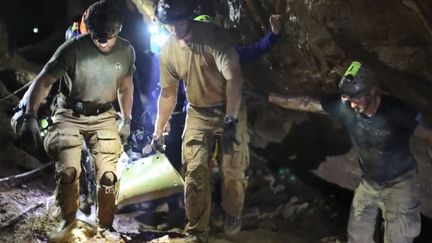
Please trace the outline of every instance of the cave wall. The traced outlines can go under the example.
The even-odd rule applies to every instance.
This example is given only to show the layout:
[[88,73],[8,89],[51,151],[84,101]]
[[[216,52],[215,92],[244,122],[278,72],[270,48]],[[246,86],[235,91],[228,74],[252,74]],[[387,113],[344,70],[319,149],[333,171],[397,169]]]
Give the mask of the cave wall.
[[[224,18],[224,27],[235,28],[241,35],[239,39],[246,43],[252,43],[269,30],[268,18],[270,14],[278,13],[283,16],[283,35],[273,50],[258,63],[244,67],[247,84],[260,90],[288,94],[320,95],[337,91],[337,83],[341,75],[352,60],[358,60],[367,64],[377,73],[380,85],[385,92],[408,102],[430,117],[432,110],[430,93],[432,81],[431,63],[432,21],[432,1],[408,0],[279,0],[217,0],[213,1],[201,1],[201,5]],[[283,143],[291,131],[293,124],[303,124],[307,122],[318,122],[316,118],[306,113],[286,110],[267,104],[250,109],[250,129],[252,133],[252,146],[264,148],[271,143]],[[355,151],[349,149],[349,153],[338,155],[322,152],[320,164],[305,166],[322,178],[346,188],[354,189],[360,178],[361,173],[358,166]],[[431,195],[432,181],[429,176],[432,172],[430,155],[427,151],[431,146],[416,139],[412,146],[419,163],[420,179],[421,183],[419,187],[424,214],[432,218]],[[146,3],[146,11],[152,19],[152,10],[147,9],[154,5],[154,1],[146,1],[134,0],[135,3]],[[311,146],[311,154],[317,149]],[[283,158],[285,154],[275,154]]]
[[[430,117],[432,111],[430,90],[432,82],[431,60],[432,50],[432,0],[246,0],[201,0],[201,7],[223,18],[223,27],[235,29],[243,43],[252,43],[269,30],[268,16],[275,13],[283,16],[283,34],[274,49],[259,62],[245,67],[244,72],[248,85],[263,91],[287,94],[301,94],[316,95],[335,92],[340,75],[354,58],[371,66],[378,74],[380,83],[384,91],[410,103]],[[22,85],[32,79],[41,68],[41,64],[30,61],[28,56],[37,53],[50,53],[61,43],[66,25],[73,16],[82,12],[91,1],[81,0],[68,0],[65,12],[66,20],[51,19],[59,24],[53,30],[53,34],[36,44],[19,50],[11,50],[10,38],[15,38],[17,34],[7,30],[9,22],[0,20],[0,93],[1,98],[15,90],[8,79],[9,69],[13,72],[13,81]],[[252,146],[256,148],[268,148],[269,143],[281,143],[298,124],[313,123],[317,122],[317,118],[306,113],[286,110],[267,104],[250,108],[250,130],[252,134]],[[360,174],[356,163],[355,152],[351,152],[338,155],[322,153],[319,164],[307,167],[321,177],[344,187],[353,189],[358,181]],[[430,145],[417,140],[413,145],[419,165],[422,182],[421,189],[424,214],[432,218],[431,161]],[[9,125],[11,109],[19,101],[17,96],[0,103],[0,160],[13,162],[13,155],[20,151],[13,144],[15,138],[11,132]],[[156,0],[127,0],[128,4],[134,4],[147,22],[152,21]],[[8,2],[12,9],[24,4],[23,0]],[[333,130],[327,127],[328,131],[327,136],[331,136]],[[49,4],[42,5],[49,9]],[[3,11],[10,8],[2,7]]]

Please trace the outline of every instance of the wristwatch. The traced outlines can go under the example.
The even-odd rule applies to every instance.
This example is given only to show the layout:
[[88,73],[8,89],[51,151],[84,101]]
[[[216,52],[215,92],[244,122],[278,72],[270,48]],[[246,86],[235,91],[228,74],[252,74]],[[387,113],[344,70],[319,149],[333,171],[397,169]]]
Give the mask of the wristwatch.
[[237,123],[238,121],[239,120],[231,116],[225,116],[223,122],[226,124],[233,123]]

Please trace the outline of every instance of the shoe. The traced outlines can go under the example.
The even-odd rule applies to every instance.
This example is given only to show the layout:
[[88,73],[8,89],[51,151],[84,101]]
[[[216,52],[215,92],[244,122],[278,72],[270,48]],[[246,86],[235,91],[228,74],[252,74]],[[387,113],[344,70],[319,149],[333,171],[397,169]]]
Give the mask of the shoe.
[[120,233],[117,232],[113,227],[107,228],[99,228],[99,226],[97,230],[100,237],[109,242],[119,242],[123,241],[123,240]]
[[226,236],[231,237],[236,235],[240,232],[242,223],[241,221],[241,217],[239,216],[226,216],[224,226],[224,231]]
[[190,235],[188,235],[184,238],[184,242],[187,243],[207,243],[208,241],[208,239],[206,238],[203,239],[202,237],[201,240],[198,236],[189,234]]
[[66,220],[61,220],[61,221],[50,234],[48,242],[53,243],[63,243],[68,241],[68,240],[72,235],[72,230],[76,228],[77,224],[77,220],[76,219],[67,224]]

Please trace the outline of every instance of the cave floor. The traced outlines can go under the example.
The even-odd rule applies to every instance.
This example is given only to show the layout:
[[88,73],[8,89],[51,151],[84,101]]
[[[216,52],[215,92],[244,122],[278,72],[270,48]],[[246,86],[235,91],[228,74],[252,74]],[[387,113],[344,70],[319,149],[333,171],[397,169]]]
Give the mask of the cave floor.
[[[56,225],[54,199],[52,195],[54,188],[53,180],[46,179],[49,175],[43,177],[21,185],[8,191],[0,192],[0,242],[47,242],[49,232]],[[246,206],[243,218],[243,231],[233,238],[227,239],[223,234],[214,230],[211,232],[209,242],[221,243],[238,242],[258,243],[277,242],[290,242],[294,243],[313,242],[341,242],[341,236],[329,234],[329,232],[336,232],[342,234],[344,225],[330,225],[326,223],[321,224],[321,228],[314,228],[317,223],[307,227],[303,227],[306,221],[314,222],[321,219],[308,217],[297,216],[303,218],[302,223],[292,219],[287,219],[280,216],[280,207],[272,208],[275,210],[264,213],[257,213],[257,207],[250,207]],[[167,204],[162,203],[150,211],[143,203],[130,210],[123,209],[116,215],[114,226],[122,235],[126,242],[182,242],[179,232],[158,230],[164,226],[164,218],[167,214]],[[79,233],[74,232],[76,237],[72,242],[103,242],[94,235],[91,225],[82,222],[94,223],[94,208],[91,217],[86,217],[82,214],[78,214],[78,218],[82,220]],[[160,222],[149,226],[148,222],[149,218],[155,219]],[[314,230],[325,233],[316,234]],[[330,230],[322,230],[329,227],[334,229]]]

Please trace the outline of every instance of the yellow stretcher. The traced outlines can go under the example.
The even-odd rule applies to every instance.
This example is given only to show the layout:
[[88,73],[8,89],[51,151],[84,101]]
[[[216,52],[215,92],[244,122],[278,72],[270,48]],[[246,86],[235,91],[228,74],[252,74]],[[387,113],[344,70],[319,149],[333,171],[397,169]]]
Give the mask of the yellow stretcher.
[[184,181],[177,171],[171,164],[165,155],[161,153],[159,153],[133,162],[129,164],[123,162],[119,162],[117,170],[118,175],[120,175],[119,180],[116,201],[116,205],[124,205],[147,201],[168,196],[183,191],[184,185]]

